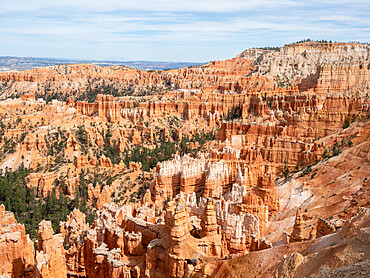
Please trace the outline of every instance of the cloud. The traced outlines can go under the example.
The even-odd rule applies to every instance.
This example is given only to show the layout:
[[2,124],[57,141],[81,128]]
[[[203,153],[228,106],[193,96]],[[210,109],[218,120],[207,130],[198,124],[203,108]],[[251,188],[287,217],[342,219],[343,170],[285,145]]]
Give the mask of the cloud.
[[97,0],[62,0],[51,1],[37,0],[30,1],[24,0],[16,0],[12,1],[4,1],[3,8],[0,13],[30,11],[34,11],[42,9],[54,10],[58,9],[61,10],[76,9],[87,12],[105,12],[118,10],[125,11],[137,11],[160,12],[227,12],[244,11],[253,9],[259,7],[269,8],[274,7],[295,6],[298,5],[296,1],[291,1],[287,0],[283,1],[263,0],[258,1],[232,0],[225,1],[221,0],[206,1],[192,0],[183,1],[181,0],[158,0],[154,1],[148,0],[128,0],[107,0],[103,1]]
[[366,1],[355,1],[337,0],[319,1],[313,0],[309,4],[305,1],[280,1],[264,0],[258,1],[220,0],[208,1],[190,0],[186,1],[168,0],[151,1],[145,0],[128,1],[116,0],[99,1],[95,0],[33,1],[3,1],[0,13],[2,24],[0,34],[4,39],[0,50],[3,55],[44,55],[59,57],[92,58],[96,59],[111,56],[123,56],[135,59],[166,60],[193,60],[198,59],[207,60],[230,57],[245,48],[257,46],[280,45],[304,38],[340,40],[362,40],[369,37],[369,17],[370,9]]

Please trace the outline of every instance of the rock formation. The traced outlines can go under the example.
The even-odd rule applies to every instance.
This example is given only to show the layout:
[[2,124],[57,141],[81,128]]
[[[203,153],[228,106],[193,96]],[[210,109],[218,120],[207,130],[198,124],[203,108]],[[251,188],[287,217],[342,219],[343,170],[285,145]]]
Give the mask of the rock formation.
[[212,236],[217,234],[218,227],[215,213],[215,209],[214,204],[212,198],[208,200],[202,216],[202,220],[201,224],[202,230],[202,235],[205,236]]
[[54,232],[51,226],[51,221],[42,221],[39,225],[38,240],[37,244],[36,259],[36,264],[37,270],[41,277],[48,277],[52,276],[57,277],[67,277],[67,271],[65,254],[63,244],[64,240],[62,235],[58,234],[54,235]]
[[74,209],[67,218],[66,222],[60,222],[60,231],[63,236],[64,244],[67,248],[65,252],[65,256],[67,269],[68,274],[72,276],[85,276],[84,255],[84,246],[83,241],[85,234],[88,229],[88,225],[86,223],[85,215],[79,209]]
[[26,234],[24,225],[17,223],[13,213],[5,211],[5,207],[2,203],[0,206],[0,259],[1,263],[0,270],[0,274],[6,274],[12,277],[29,277],[33,275],[35,261],[34,260],[34,246],[28,235]]
[[324,219],[320,218],[318,218],[318,220],[316,228],[316,237],[318,238],[335,232],[335,230],[336,230],[334,225],[328,221]]
[[303,228],[303,223],[304,223],[300,207],[297,211],[295,222],[293,227],[293,231],[290,237],[290,242],[302,242],[304,239],[302,234]]
[[142,235],[139,231],[139,233],[131,232],[133,233],[127,232],[125,234],[125,253],[129,254],[130,255],[140,255],[143,253],[142,240]]
[[31,173],[28,177],[28,184],[30,187],[34,187],[39,194],[40,194],[40,196],[44,197],[49,193],[51,193],[54,187],[54,182],[55,178],[53,173]]

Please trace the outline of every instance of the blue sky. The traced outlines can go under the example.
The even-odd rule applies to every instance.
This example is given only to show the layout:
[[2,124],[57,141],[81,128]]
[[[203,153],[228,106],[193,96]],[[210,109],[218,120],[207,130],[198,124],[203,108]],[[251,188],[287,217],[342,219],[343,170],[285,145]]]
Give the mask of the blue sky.
[[306,38],[342,41],[353,41],[370,42],[370,0],[329,0],[313,1],[267,0],[252,1],[226,0],[184,0],[180,1],[174,0],[62,0],[0,0],[0,56],[23,56],[92,59],[122,58],[128,60],[179,61],[201,62],[231,58],[249,47],[279,46]]

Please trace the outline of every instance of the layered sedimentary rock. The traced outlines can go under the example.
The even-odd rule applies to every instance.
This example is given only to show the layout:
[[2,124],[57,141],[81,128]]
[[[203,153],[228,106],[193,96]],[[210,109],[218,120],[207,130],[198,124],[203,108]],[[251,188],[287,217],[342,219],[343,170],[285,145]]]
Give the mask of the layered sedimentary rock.
[[301,209],[298,209],[296,216],[295,222],[293,227],[293,231],[290,237],[290,242],[300,242],[304,240],[302,233],[303,227],[303,223],[304,223],[301,211]]
[[202,226],[202,235],[205,236],[212,236],[216,234],[218,229],[216,216],[215,213],[215,209],[214,204],[212,199],[209,199],[204,210],[202,217],[201,228]]
[[25,139],[22,143],[21,148],[23,148],[28,151],[37,150],[37,151],[41,151],[45,149],[45,141],[44,137],[38,136],[36,138],[32,136],[29,136],[25,138]]
[[89,160],[87,156],[78,156],[75,161],[74,164],[77,169],[81,169],[90,166],[96,166],[96,160],[92,159]]
[[[159,88],[164,88],[194,90],[203,90],[203,92],[251,91],[272,90],[277,87],[283,87],[295,84],[299,86],[300,91],[312,90],[318,93],[324,93],[363,87],[369,85],[369,71],[368,67],[369,51],[369,46],[365,44],[308,42],[286,45],[278,51],[272,50],[249,49],[245,51],[236,58],[224,61],[216,61],[197,67],[166,71],[149,72],[130,69],[122,67],[102,67],[91,65],[65,65],[36,69],[24,72],[0,73],[0,81],[9,82],[12,91],[16,88],[20,91],[36,92],[44,87],[49,86],[50,93],[57,89],[65,94],[73,94],[77,91],[85,92],[109,84],[117,90],[125,90],[138,91],[147,90],[146,86],[155,86]],[[118,114],[112,113],[107,116],[114,120]],[[108,110],[113,106],[107,105]],[[32,84],[41,84],[36,87]]]
[[95,103],[78,102],[76,105],[77,112],[79,112],[85,115],[93,116],[94,115],[101,117],[105,117],[108,121],[113,122],[117,121],[121,116],[121,107],[119,103],[115,102],[113,96],[107,95],[98,94]]
[[346,90],[354,87],[361,88],[363,84],[368,84],[369,80],[368,62],[370,51],[370,47],[364,44],[307,42],[287,45],[281,48],[280,51],[270,51],[261,55],[256,66],[256,74],[261,75],[261,74],[275,79],[276,84],[292,84],[298,76],[301,78],[300,91],[313,90],[317,93],[328,93],[340,90]]
[[100,159],[99,157],[98,164],[101,167],[110,168],[112,167],[112,163],[110,159],[106,157],[101,157]]
[[[239,277],[243,275],[250,277],[298,277],[296,276],[308,277],[312,275],[335,277],[333,274],[341,276],[353,275],[358,276],[362,274],[367,275],[366,267],[357,272],[353,266],[359,262],[367,262],[367,255],[370,250],[368,244],[365,244],[366,239],[355,239],[350,237],[363,231],[364,227],[369,224],[368,209],[360,208],[358,215],[347,221],[344,225],[343,230],[329,236],[315,240],[300,242],[293,244],[277,246],[260,252],[255,252],[226,261],[220,261],[217,263],[208,263],[201,274],[210,275],[217,269],[216,277]],[[341,268],[346,265],[347,271],[339,272],[335,273],[334,269]],[[345,233],[344,227],[348,228],[349,233]],[[259,264],[259,268],[250,267]]]
[[64,150],[64,157],[69,160],[73,162],[74,158],[79,156],[80,154],[80,147],[76,139],[71,132],[67,136],[68,140],[67,138],[66,144]]
[[83,239],[88,228],[88,226],[86,223],[85,215],[79,209],[74,209],[67,218],[66,222],[60,222],[60,231],[63,236],[64,241],[67,248],[65,255],[67,270],[68,275],[73,276],[85,276],[84,257],[84,250]]
[[34,244],[26,234],[24,225],[17,223],[13,213],[5,211],[5,207],[2,203],[0,206],[0,259],[1,263],[0,270],[0,275],[11,275],[11,277],[32,277],[34,270]]
[[[268,221],[268,216],[269,212],[276,211],[279,206],[275,198],[274,177],[270,168],[266,167],[259,168],[253,169],[250,164],[242,160],[237,160],[237,157],[227,156],[230,158],[216,162],[212,159],[183,157],[162,163],[157,166],[157,174],[152,194],[155,202],[158,206],[165,200],[181,192],[194,194],[199,197],[201,196],[206,198],[211,197],[221,199],[223,195],[231,190],[231,194],[235,194],[232,188],[236,188],[234,183],[239,182],[242,192],[238,199],[234,198],[234,202],[238,204],[235,208],[235,213],[243,212],[241,213],[253,214],[259,217],[261,227],[264,229]],[[245,167],[243,171],[236,167]],[[253,176],[257,176],[253,179],[248,179]],[[245,183],[249,180],[249,184]]]
[[167,213],[171,215],[166,217],[166,226],[170,229],[171,241],[172,241],[169,249],[166,262],[167,262],[167,270],[169,273],[168,277],[180,277],[189,276],[191,271],[187,266],[186,259],[196,256],[196,249],[190,244],[193,243],[189,240],[190,236],[190,223],[185,201],[181,198],[175,206],[173,210],[170,207]]
[[139,231],[139,233],[131,232],[126,232],[125,235],[125,252],[130,255],[140,255],[143,253],[142,240],[142,235]]
[[[281,137],[293,137],[297,138],[299,136],[306,141],[321,137],[326,136],[342,126],[346,117],[352,118],[367,115],[369,107],[369,101],[365,98],[358,98],[336,95],[331,96],[321,97],[315,101],[316,97],[304,96],[302,101],[297,105],[296,97],[284,96],[283,98],[273,97],[267,99],[266,102],[261,100],[258,106],[263,105],[267,102],[272,102],[269,108],[260,114],[260,116],[267,115],[272,117],[269,123],[259,124],[257,123],[243,124],[227,122],[222,123],[221,129],[216,137],[222,140],[233,140],[233,136],[242,135],[242,140],[247,144],[255,143],[258,135]],[[250,111],[252,112],[261,110],[256,106]]]
[[66,264],[65,251],[63,245],[64,240],[62,235],[58,234],[54,235],[54,232],[51,226],[51,221],[42,221],[39,225],[38,240],[37,245],[36,258],[36,262],[37,270],[41,277],[67,277],[67,269]]
[[[217,200],[206,199],[201,197],[199,200],[199,206],[197,203],[197,198],[194,192],[186,196],[187,204],[191,215],[201,219],[203,219],[200,224],[200,231],[199,235],[202,236],[209,234],[215,237],[219,236],[224,244],[222,247],[222,254],[226,255],[230,253],[240,253],[246,250],[251,250],[253,238],[257,240],[260,238],[260,229],[264,229],[265,225],[268,221],[267,206],[264,206],[265,215],[262,219],[259,214],[259,216],[243,212],[238,209],[246,190],[241,186],[234,184],[232,188],[231,194],[226,195],[225,199]],[[211,207],[214,207],[214,213],[212,213]],[[194,226],[196,222],[192,222]]]
[[[202,214],[203,232],[199,238],[193,237],[190,233],[192,229],[191,220],[188,211],[187,203],[184,197],[179,196],[168,204],[165,217],[165,224],[152,224],[131,216],[131,210],[129,206],[119,208],[114,205],[105,205],[104,209],[98,213],[92,226],[86,225],[84,214],[75,209],[68,217],[66,222],[60,223],[61,229],[61,234],[54,235],[50,222],[42,221],[39,226],[38,241],[36,255],[36,261],[31,263],[30,270],[34,267],[40,277],[50,277],[51,275],[59,277],[78,277],[82,276],[95,277],[137,277],[145,273],[150,276],[171,277],[187,277],[192,274],[199,263],[198,259],[205,255],[213,257],[219,257],[227,255],[232,248],[222,244],[222,239],[216,217],[216,209],[214,203],[211,199],[205,202],[205,209]],[[242,231],[240,230],[236,235],[233,246],[237,244]],[[67,249],[63,249],[63,242]]]
[[236,168],[239,163],[233,163],[232,156],[226,153],[230,160],[223,160],[219,161],[208,158],[193,158],[186,156],[161,163],[157,165],[157,172],[155,185],[153,189],[153,193],[155,200],[160,202],[168,197],[174,196],[181,192],[188,193],[196,192],[199,196],[200,192],[205,198],[214,197],[218,198],[231,188],[232,183],[235,182],[236,174]]
[[34,187],[36,190],[36,192],[40,193],[40,196],[44,197],[53,190],[54,186],[54,182],[55,178],[53,173],[31,173],[28,177],[28,184],[30,187]]
[[316,228],[316,238],[321,237],[335,232],[335,230],[336,230],[334,225],[328,221],[324,219],[320,218],[318,218],[318,220]]
[[99,213],[93,224],[93,229],[88,229],[84,230],[83,240],[83,254],[81,254],[84,258],[84,265],[86,276],[91,277],[131,277],[130,272],[127,268],[125,263],[121,260],[124,253],[124,236],[123,231],[120,227],[116,226],[114,216],[117,211],[117,207],[106,207],[107,209],[101,213]]
[[181,99],[180,101],[152,102],[143,102],[139,103],[136,109],[133,103],[115,98],[109,95],[98,95],[94,103],[80,102],[76,102],[76,110],[83,115],[91,116],[98,116],[105,119],[110,122],[114,122],[127,119],[134,123],[140,120],[145,120],[149,118],[158,118],[167,113],[177,113],[183,115],[189,120],[197,116],[203,117],[208,120],[211,126],[220,121],[220,116],[229,112],[233,107],[243,105],[241,104],[249,98],[247,94],[224,95],[217,93],[209,93],[206,99],[201,92],[192,92],[189,97],[183,93],[177,92],[169,96],[175,99]]
[[[231,145],[236,147],[241,148],[240,157],[254,162],[259,157],[272,163],[278,166],[281,171],[285,166],[292,167],[310,164],[319,160],[326,147],[318,146],[315,140],[324,137],[341,129],[346,119],[359,118],[366,118],[369,114],[369,104],[367,98],[356,98],[337,96],[330,96],[323,98],[311,107],[309,103],[303,103],[303,107],[298,107],[296,112],[289,107],[290,111],[270,110],[272,119],[267,122],[243,124],[245,123],[223,122],[219,131],[216,137],[217,139],[230,141]],[[276,104],[275,110],[277,109],[280,104]]]

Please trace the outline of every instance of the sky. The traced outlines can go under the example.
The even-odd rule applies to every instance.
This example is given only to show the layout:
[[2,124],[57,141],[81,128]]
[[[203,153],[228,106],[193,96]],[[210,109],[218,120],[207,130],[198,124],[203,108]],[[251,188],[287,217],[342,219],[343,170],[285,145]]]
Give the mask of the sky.
[[370,0],[352,0],[313,0],[309,1],[271,0],[180,0],[48,0],[0,0],[0,56],[21,56],[67,58],[71,59],[172,61],[203,62],[232,58],[247,48],[270,46],[280,46],[303,39],[323,39],[337,41],[351,41],[370,42]]

